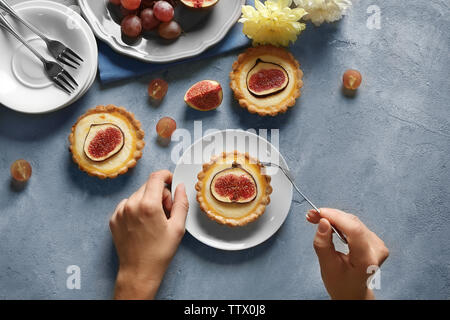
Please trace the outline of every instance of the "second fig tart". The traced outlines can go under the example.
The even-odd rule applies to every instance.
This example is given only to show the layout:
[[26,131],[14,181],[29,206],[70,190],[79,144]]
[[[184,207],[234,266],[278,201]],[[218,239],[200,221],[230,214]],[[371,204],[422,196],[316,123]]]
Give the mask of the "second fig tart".
[[89,110],[83,115],[78,120],[73,126],[69,139],[73,160],[79,165],[80,169],[86,172],[90,175],[103,179],[108,178],[113,178],[125,173],[131,168],[136,166],[137,162],[142,156],[142,151],[145,145],[144,139],[144,132],[139,121],[135,119],[134,115],[122,107],[117,107],[113,105],[99,106]]

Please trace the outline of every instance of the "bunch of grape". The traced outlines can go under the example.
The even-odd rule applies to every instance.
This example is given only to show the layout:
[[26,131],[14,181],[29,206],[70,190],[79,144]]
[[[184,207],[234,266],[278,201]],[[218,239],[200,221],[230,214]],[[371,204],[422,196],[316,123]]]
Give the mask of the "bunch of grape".
[[171,40],[179,37],[181,33],[181,26],[173,19],[174,15],[174,7],[176,4],[176,0],[159,1],[149,0],[108,0],[114,5],[118,6],[122,16],[121,23],[121,30],[124,35],[131,38],[138,38],[143,32],[147,32],[156,29],[160,37]]

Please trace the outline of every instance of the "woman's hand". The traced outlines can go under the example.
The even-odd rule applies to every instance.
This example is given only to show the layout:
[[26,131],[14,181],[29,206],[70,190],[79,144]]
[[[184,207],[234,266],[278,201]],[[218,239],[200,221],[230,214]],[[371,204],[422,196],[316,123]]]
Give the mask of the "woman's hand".
[[110,220],[110,227],[119,258],[119,270],[116,281],[115,294],[115,299],[153,299],[158,289],[167,268],[174,255],[185,232],[185,222],[189,204],[185,190],[185,186],[181,184],[177,186],[173,202],[170,191],[165,187],[172,182],[172,173],[166,170],[151,173],[149,180],[135,193],[131,197],[120,202]]
[[[368,273],[368,266],[380,266],[386,259],[389,255],[389,251],[382,240],[374,233],[367,228],[357,217],[339,210],[326,208],[320,208],[320,215],[314,210],[310,210],[306,217],[308,221],[315,224],[319,224],[314,241],[314,247],[319,260],[322,278],[326,288],[329,294],[332,299],[374,299],[374,294],[367,286],[367,280],[372,273]],[[340,230],[346,235],[350,253],[346,255],[336,251],[332,242],[332,232],[330,223]]]

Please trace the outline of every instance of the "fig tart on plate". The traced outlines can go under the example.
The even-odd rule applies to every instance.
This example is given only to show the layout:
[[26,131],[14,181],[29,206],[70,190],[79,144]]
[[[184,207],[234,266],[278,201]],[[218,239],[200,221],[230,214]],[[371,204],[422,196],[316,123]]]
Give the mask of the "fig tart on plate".
[[262,116],[274,116],[280,113],[286,112],[288,108],[293,106],[301,93],[303,73],[299,67],[299,62],[294,58],[292,54],[285,49],[269,45],[248,48],[244,53],[240,54],[238,58],[234,63],[230,75],[230,86],[234,93],[235,97],[241,106],[252,113],[256,113]]
[[243,226],[258,219],[265,211],[266,207],[270,202],[270,195],[272,192],[272,188],[270,184],[271,178],[263,173],[263,165],[257,160],[246,154],[235,151],[226,153],[213,157],[209,163],[203,164],[203,169],[198,175],[198,181],[195,187],[197,192],[197,200],[201,208],[209,218],[221,224],[232,226]]
[[69,137],[70,149],[74,161],[78,164],[80,169],[86,172],[90,175],[103,179],[108,178],[113,178],[125,173],[131,168],[136,166],[137,162],[142,156],[142,151],[145,145],[144,138],[144,132],[139,121],[135,119],[134,115],[122,107],[117,107],[113,105],[99,106],[89,110],[83,115],[78,120],[72,127],[72,131]]

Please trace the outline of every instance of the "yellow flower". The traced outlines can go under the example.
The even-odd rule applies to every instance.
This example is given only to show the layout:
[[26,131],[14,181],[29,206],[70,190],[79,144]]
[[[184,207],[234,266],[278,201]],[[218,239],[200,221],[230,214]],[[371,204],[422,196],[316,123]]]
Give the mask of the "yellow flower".
[[300,8],[291,9],[292,0],[267,0],[263,5],[259,0],[255,0],[255,8],[248,5],[242,6],[242,18],[238,21],[244,24],[243,31],[246,36],[253,40],[253,45],[270,44],[278,46],[288,46],[290,42],[295,42],[298,36],[306,27],[304,23],[300,23],[299,20],[308,13],[304,9]]

